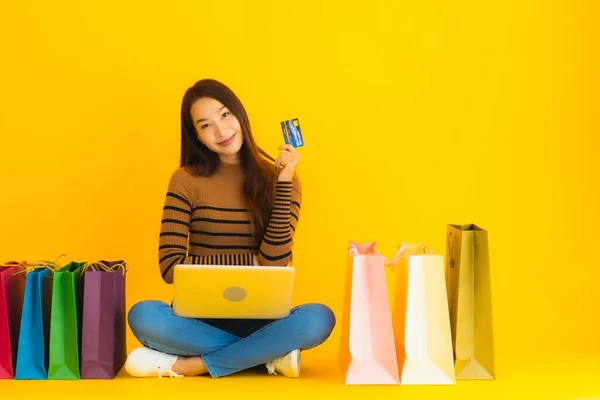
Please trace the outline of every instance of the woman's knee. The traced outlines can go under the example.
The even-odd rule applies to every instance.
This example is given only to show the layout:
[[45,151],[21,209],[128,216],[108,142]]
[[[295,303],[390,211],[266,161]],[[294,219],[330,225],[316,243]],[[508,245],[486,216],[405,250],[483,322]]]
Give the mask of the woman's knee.
[[160,326],[160,315],[164,308],[168,306],[164,303],[159,301],[150,300],[137,303],[128,311],[128,319],[129,325],[134,335],[139,339],[143,339],[157,330]]
[[301,313],[299,316],[300,331],[299,331],[304,348],[310,348],[319,345],[327,340],[335,326],[336,322],[336,317],[332,310],[327,306],[320,304],[307,304],[300,307]]

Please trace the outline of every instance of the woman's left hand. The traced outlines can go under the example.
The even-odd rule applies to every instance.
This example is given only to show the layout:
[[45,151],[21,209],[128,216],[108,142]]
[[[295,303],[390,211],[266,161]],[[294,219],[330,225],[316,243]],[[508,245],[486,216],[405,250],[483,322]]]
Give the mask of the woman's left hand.
[[281,152],[278,158],[276,159],[275,166],[277,170],[281,168],[279,172],[278,179],[280,181],[292,181],[295,173],[295,170],[300,160],[300,156],[296,150],[292,145],[285,144],[279,147],[279,149]]

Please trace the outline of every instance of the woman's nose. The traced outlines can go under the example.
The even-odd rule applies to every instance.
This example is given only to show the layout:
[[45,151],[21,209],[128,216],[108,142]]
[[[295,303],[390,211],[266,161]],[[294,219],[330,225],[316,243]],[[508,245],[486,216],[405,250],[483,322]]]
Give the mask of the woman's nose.
[[215,129],[215,134],[217,138],[221,137],[224,135],[224,131],[223,127],[219,124],[218,123],[214,125]]

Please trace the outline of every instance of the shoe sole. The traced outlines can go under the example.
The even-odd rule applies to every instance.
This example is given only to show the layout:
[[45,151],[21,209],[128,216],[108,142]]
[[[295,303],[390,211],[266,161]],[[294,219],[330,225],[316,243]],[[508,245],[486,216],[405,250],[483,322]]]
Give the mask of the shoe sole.
[[301,372],[301,353],[303,353],[299,350],[295,350],[296,353],[297,351],[297,357],[294,357],[295,361],[296,359],[296,364],[294,369],[296,373],[294,377],[299,377]]

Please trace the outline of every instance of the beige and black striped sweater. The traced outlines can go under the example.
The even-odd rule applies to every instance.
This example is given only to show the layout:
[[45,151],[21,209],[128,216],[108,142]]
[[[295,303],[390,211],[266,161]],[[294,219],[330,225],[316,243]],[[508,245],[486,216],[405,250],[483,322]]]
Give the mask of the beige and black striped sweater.
[[159,263],[161,275],[166,283],[173,283],[173,267],[177,264],[242,265],[254,265],[255,255],[259,265],[272,266],[284,266],[291,260],[293,238],[300,214],[301,194],[301,184],[297,178],[292,182],[277,182],[276,186],[274,207],[263,239],[254,236],[243,190],[243,173],[239,164],[230,164],[222,163],[214,176],[208,177],[201,177],[193,175],[184,168],[180,168],[172,174],[168,187],[163,212],[159,244]]

